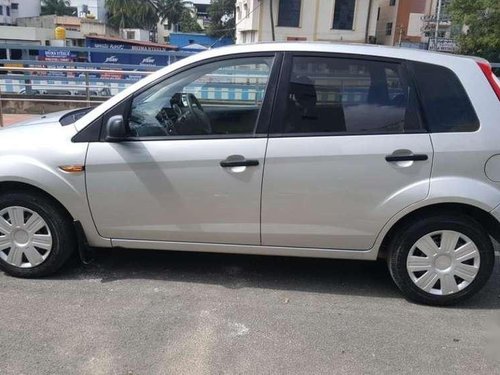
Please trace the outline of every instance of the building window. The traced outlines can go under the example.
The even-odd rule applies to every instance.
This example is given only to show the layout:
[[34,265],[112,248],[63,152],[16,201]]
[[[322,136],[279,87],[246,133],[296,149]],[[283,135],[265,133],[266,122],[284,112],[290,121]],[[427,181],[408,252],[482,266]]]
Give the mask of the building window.
[[299,27],[301,7],[301,0],[279,0],[278,26],[293,27]]
[[396,2],[396,0],[390,0],[389,5],[391,6],[395,6]]
[[355,6],[355,0],[336,0],[335,3],[334,15],[333,24],[333,29],[344,30],[352,30],[353,26]]
[[10,16],[10,7],[8,6],[6,6],[6,16]]
[[11,5],[11,9],[14,10],[18,10],[18,4],[16,3],[12,3]]
[[237,21],[241,20],[241,9],[238,5],[236,8],[236,19]]
[[390,22],[386,24],[386,35],[388,36],[392,35],[393,24],[394,23]]
[[381,8],[379,6],[377,13],[377,21],[379,21],[380,17]]

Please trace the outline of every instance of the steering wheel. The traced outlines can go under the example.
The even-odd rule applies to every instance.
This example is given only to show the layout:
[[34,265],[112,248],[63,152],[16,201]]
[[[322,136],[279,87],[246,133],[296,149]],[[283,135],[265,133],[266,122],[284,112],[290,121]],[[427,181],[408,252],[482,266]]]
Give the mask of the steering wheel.
[[210,120],[204,111],[199,101],[193,93],[187,93],[186,96],[186,103],[187,101],[189,111],[192,116],[198,120],[201,125],[203,131],[207,134],[212,134],[212,130]]

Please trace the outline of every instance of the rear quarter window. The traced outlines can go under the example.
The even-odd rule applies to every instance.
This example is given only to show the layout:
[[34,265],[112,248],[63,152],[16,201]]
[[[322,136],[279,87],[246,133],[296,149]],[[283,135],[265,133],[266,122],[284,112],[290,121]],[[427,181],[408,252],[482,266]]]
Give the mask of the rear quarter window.
[[441,66],[423,63],[413,63],[416,82],[427,123],[430,132],[471,132],[476,131],[479,127],[479,121],[471,102],[464,88],[455,73],[449,69]]

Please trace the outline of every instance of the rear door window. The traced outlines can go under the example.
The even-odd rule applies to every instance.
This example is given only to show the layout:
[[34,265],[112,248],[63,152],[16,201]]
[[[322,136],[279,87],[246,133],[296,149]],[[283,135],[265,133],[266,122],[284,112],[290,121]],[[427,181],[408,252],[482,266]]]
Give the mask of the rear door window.
[[449,69],[441,66],[423,63],[413,63],[414,71],[417,85],[428,128],[430,132],[469,132],[476,131],[479,127],[479,121],[468,96],[464,88],[455,73]]
[[340,57],[294,56],[287,88],[286,103],[283,110],[283,121],[279,122],[281,129],[275,129],[273,133],[322,135],[335,134],[390,134],[422,131],[416,107],[416,96],[413,88],[408,85],[402,66],[396,62],[375,61]]

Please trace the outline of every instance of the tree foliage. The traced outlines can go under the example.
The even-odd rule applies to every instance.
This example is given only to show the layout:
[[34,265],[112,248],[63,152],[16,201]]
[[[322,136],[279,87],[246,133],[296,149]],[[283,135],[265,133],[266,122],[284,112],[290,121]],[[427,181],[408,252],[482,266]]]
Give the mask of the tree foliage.
[[108,23],[115,28],[138,28],[152,30],[156,27],[159,17],[155,8],[149,2],[140,0],[106,0],[106,5],[108,12]]
[[168,20],[169,27],[180,23],[181,19],[186,12],[186,5],[190,2],[186,2],[182,0],[152,0],[152,2],[155,6],[162,22]]
[[198,23],[196,18],[189,9],[186,8],[183,12],[181,17],[179,21],[179,26],[180,32],[191,33],[199,33],[204,32],[202,28]]
[[69,1],[65,0],[42,0],[41,7],[42,12],[40,13],[43,15],[52,15],[63,16],[67,15],[71,16],[71,15],[75,16],[77,15],[72,13],[74,13],[74,9],[70,7]]
[[211,36],[220,37],[227,36],[234,37],[235,29],[235,0],[212,0],[211,4],[208,9],[209,19],[210,17],[210,24],[206,33]]
[[140,28],[154,31],[159,21],[163,22],[168,19],[168,26],[179,24],[181,29],[186,32],[198,32],[202,31],[201,27],[198,25],[191,12],[187,7],[192,2],[181,0],[106,0],[106,6],[108,10],[108,23],[115,28]]
[[450,5],[450,11],[453,23],[465,25],[465,32],[458,37],[460,52],[464,54],[480,56],[494,62],[500,62],[500,0],[453,0]]

